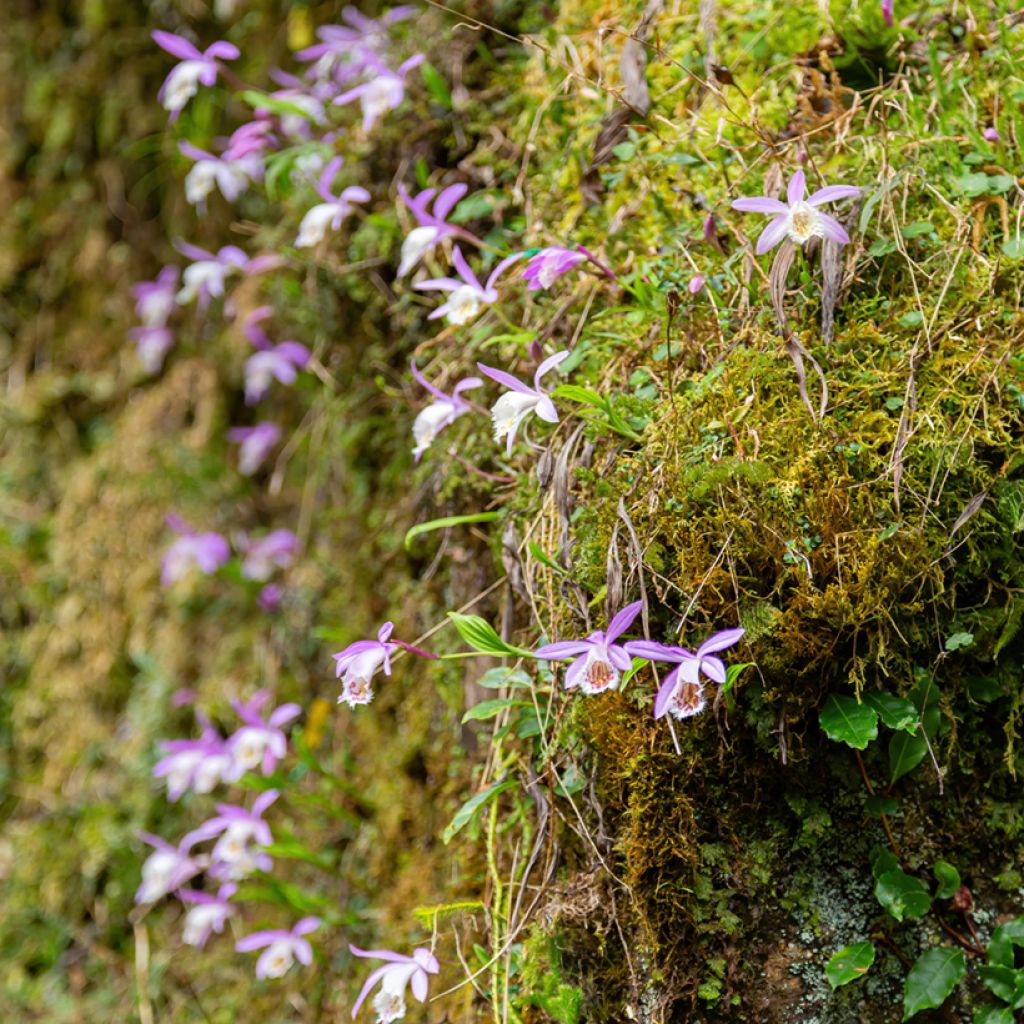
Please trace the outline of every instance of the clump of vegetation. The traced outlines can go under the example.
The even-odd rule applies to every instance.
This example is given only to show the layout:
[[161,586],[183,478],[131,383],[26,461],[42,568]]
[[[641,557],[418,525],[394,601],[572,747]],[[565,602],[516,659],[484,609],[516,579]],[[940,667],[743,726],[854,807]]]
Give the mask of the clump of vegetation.
[[[349,1011],[363,978],[349,946],[439,947],[446,979],[431,990],[454,1019],[509,1021],[900,1019],[931,1010],[1002,1022],[1019,1009],[1020,763],[1024,390],[1019,158],[1024,93],[1014,75],[1024,24],[1005,4],[886,10],[647,4],[473,5],[424,12],[412,36],[427,60],[407,75],[408,103],[370,135],[348,114],[340,188],[366,189],[365,209],[319,247],[291,246],[312,201],[302,170],[315,142],[282,148],[234,209],[213,194],[201,219],[184,206],[175,133],[204,146],[271,100],[249,87],[340,15],[332,2],[288,9],[256,1],[219,22],[183,8],[160,26],[99,0],[67,26],[56,6],[18,16],[4,52],[29,89],[5,169],[12,209],[0,275],[12,297],[0,444],[0,655],[8,684],[0,701],[4,997],[15,1019],[106,1019],[229,1020],[240,1013],[312,1021]],[[176,945],[180,908],[131,909],[143,856],[137,829],[179,837],[209,810],[198,792],[170,804],[149,777],[162,740],[189,734],[191,700],[228,736],[232,699],[260,688],[304,707],[285,760],[241,790],[278,790],[271,853],[283,872],[254,875],[237,893],[246,930],[322,920],[303,980],[259,981],[229,941],[199,953]],[[291,270],[238,287],[234,324],[209,314],[187,321],[163,373],[146,379],[125,343],[133,284],[155,271],[177,236],[216,250],[229,237],[251,252],[287,251]],[[588,637],[634,599],[644,604],[631,633],[694,649],[713,631],[739,626],[745,634],[701,716],[653,719],[653,695],[672,666],[639,660],[608,693],[564,692],[565,667],[531,657],[541,642]],[[527,251],[473,311],[434,330],[426,316],[441,304],[394,272],[414,218],[394,192],[467,184],[451,218],[460,245],[480,240],[481,283],[508,251]],[[169,510],[231,539],[287,523],[300,548],[273,616],[239,556],[214,577],[158,588]],[[264,471],[239,474],[226,430],[247,418],[245,317],[264,303],[312,355],[293,388],[271,391],[263,407],[290,439]],[[414,462],[412,423],[429,398],[408,374],[409,357],[444,394],[483,362],[530,385],[542,358],[569,353],[539,388],[559,414],[517,420],[518,446],[495,443],[479,390]],[[843,182],[861,191],[832,208],[851,242],[791,244],[771,267],[753,253],[764,219],[733,209],[736,198],[776,194],[799,168],[816,187]],[[169,136],[154,96],[166,69],[147,34],[155,26],[238,42],[237,85],[196,95]],[[399,653],[371,708],[336,708],[329,653],[374,634],[385,619],[430,661]],[[539,289],[521,279],[533,246],[577,252]],[[417,281],[449,272],[450,238]]]

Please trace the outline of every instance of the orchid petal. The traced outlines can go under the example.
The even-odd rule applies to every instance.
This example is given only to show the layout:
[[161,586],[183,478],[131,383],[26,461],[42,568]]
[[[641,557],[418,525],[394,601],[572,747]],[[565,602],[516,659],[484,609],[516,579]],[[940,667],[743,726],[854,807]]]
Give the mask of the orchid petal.
[[632,656],[660,662],[679,663],[693,656],[681,648],[647,640],[628,641],[623,648]]
[[480,291],[484,290],[479,280],[473,272],[462,253],[460,248],[456,246],[453,253],[453,262],[456,269],[465,282],[473,286]]
[[428,993],[428,987],[429,981],[426,973],[421,968],[412,974],[410,981],[410,986],[413,994],[421,1003],[425,1001]]
[[852,198],[861,195],[861,189],[855,186],[841,185],[836,185],[825,187],[814,192],[805,200],[809,206],[817,206],[823,203],[835,201],[846,198]]
[[629,671],[632,667],[632,659],[622,646],[612,645],[608,647],[608,653],[609,661],[618,669],[622,672]]
[[543,660],[559,660],[587,653],[593,645],[589,641],[582,640],[580,641],[567,641],[557,642],[543,646],[534,651],[534,657]]
[[564,686],[566,690],[574,689],[578,687],[582,677],[585,675],[588,658],[584,656],[576,659],[569,667],[565,675]]
[[724,650],[736,644],[745,634],[745,628],[734,628],[715,633],[701,644],[696,651],[696,656],[701,659],[706,655]]
[[540,399],[534,409],[534,411],[538,418],[549,423],[559,423],[559,418],[558,413],[552,401],[548,396],[544,395]]
[[756,254],[760,255],[768,251],[778,244],[785,236],[789,228],[789,216],[779,216],[769,223],[764,229],[758,239],[755,250]]
[[269,719],[269,724],[278,728],[287,724],[300,715],[302,710],[301,706],[296,703],[290,703],[279,706],[272,714]]
[[229,60],[234,60],[240,58],[240,51],[236,45],[226,41],[217,41],[210,45],[206,50],[203,56],[207,58]]
[[352,1009],[352,1016],[354,1020],[362,1004],[372,989],[388,972],[391,968],[386,964],[375,969],[367,978]]
[[723,661],[717,657],[714,656],[701,659],[700,665],[701,669],[708,678],[721,685],[725,683],[727,676],[726,668]]
[[664,716],[667,711],[671,699],[675,692],[679,669],[677,668],[668,674],[658,690],[654,706],[654,718],[657,720]]
[[746,197],[735,200],[731,203],[732,208],[744,212],[750,212],[770,214],[788,213],[788,206],[779,200],[768,197]]
[[432,395],[436,398],[443,401],[447,401],[449,396],[433,385],[428,382],[417,369],[414,361],[410,361],[410,366],[411,372],[415,380]]
[[790,180],[787,189],[787,199],[790,206],[803,201],[806,190],[805,183],[805,172],[801,169],[796,171]]
[[444,221],[449,213],[468,191],[468,185],[460,183],[449,186],[441,191],[433,205],[433,217],[440,221]]
[[235,950],[241,952],[248,952],[268,946],[288,933],[277,930],[265,930],[256,932],[244,937],[236,943]]
[[844,245],[850,243],[850,236],[842,225],[834,218],[827,214],[819,212],[820,219],[823,233],[826,237],[839,244]]
[[203,55],[192,43],[180,36],[161,30],[156,30],[151,33],[151,37],[162,49],[181,60],[201,60]]
[[521,393],[529,394],[533,395],[536,392],[517,378],[504,371],[489,367],[479,362],[477,364],[478,369],[488,377],[496,382],[509,389]]
[[606,636],[607,642],[611,644],[632,625],[643,606],[643,601],[639,600],[626,606],[615,615],[607,627]]
[[522,258],[525,253],[515,253],[507,257],[500,261],[488,277],[486,286],[487,290],[492,289],[495,283],[502,273],[510,266]]
[[303,935],[308,934],[317,929],[321,923],[321,919],[316,916],[308,916],[301,919],[292,927],[292,935]]
[[551,370],[559,365],[569,354],[569,350],[563,350],[547,358],[541,362],[534,376],[534,385],[539,390],[541,378]]

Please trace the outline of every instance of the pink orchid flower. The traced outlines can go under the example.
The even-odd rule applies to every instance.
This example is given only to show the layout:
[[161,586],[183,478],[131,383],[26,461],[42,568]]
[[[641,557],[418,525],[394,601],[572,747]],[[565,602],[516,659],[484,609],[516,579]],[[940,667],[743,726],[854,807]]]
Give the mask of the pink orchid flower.
[[172,513],[167,516],[166,524],[180,536],[169,546],[162,559],[161,584],[166,587],[183,577],[193,565],[205,574],[211,575],[227,562],[230,556],[230,550],[227,540],[216,532],[197,533],[177,514]]
[[272,845],[273,837],[269,826],[262,816],[279,796],[278,790],[267,790],[256,797],[251,810],[239,805],[216,804],[217,815],[200,825],[193,833],[199,842],[220,836],[212,851],[211,875],[230,880],[238,880],[248,876],[255,870],[268,871],[272,869],[272,858],[258,847]]
[[[476,244],[483,244],[474,235],[447,221],[447,217],[469,189],[466,184],[456,184],[443,189],[439,194],[435,188],[424,189],[412,198],[401,184],[398,189],[401,200],[413,214],[419,225],[410,231],[403,243],[401,250],[401,260],[397,273],[400,278],[407,273],[431,250],[446,237],[458,236]],[[433,211],[427,209],[433,199]]]
[[268,580],[275,570],[288,568],[293,562],[298,545],[298,539],[292,531],[284,529],[273,531],[265,536],[258,538],[251,538],[243,534],[238,540],[238,548],[245,556],[242,567],[243,578],[261,582]]
[[254,426],[230,428],[227,433],[228,440],[239,444],[239,471],[242,475],[251,476],[262,466],[280,440],[282,431],[279,425],[270,421],[262,421]]
[[632,659],[626,648],[614,642],[630,627],[642,608],[643,602],[637,601],[625,607],[614,616],[605,633],[599,630],[580,641],[561,641],[542,646],[534,652],[536,658],[546,660],[575,659],[566,673],[564,685],[566,689],[580,688],[586,695],[595,695],[618,687],[622,674],[632,667]]
[[419,372],[414,363],[411,363],[411,372],[414,377],[435,399],[420,411],[413,424],[413,434],[416,444],[412,451],[417,462],[442,429],[454,422],[458,417],[471,410],[471,404],[461,397],[461,392],[482,386],[481,378],[469,377],[457,382],[450,395],[445,393],[427,381]]
[[760,255],[770,250],[788,236],[795,244],[802,245],[812,237],[827,238],[842,245],[850,242],[849,235],[838,221],[817,209],[822,204],[859,195],[861,190],[856,186],[838,185],[830,186],[817,190],[805,199],[805,173],[799,169],[788,182],[786,203],[768,196],[741,198],[732,202],[732,208],[745,212],[771,214],[775,217],[762,232],[756,246],[756,253]]
[[236,951],[243,952],[265,949],[257,961],[256,977],[260,979],[282,977],[296,961],[307,966],[312,963],[313,953],[311,944],[303,937],[318,928],[321,922],[319,917],[311,916],[299,920],[291,930],[262,930],[246,936],[236,944]]
[[270,714],[269,719],[264,719],[262,712],[271,695],[267,690],[260,691],[246,704],[232,699],[232,706],[244,724],[227,740],[233,763],[228,778],[235,782],[246,772],[260,767],[264,776],[270,775],[279,761],[285,757],[287,749],[287,738],[282,728],[301,714],[301,707],[295,703],[287,703],[279,706]]
[[371,197],[368,191],[360,186],[348,186],[337,197],[332,193],[331,188],[343,161],[343,157],[335,157],[326,165],[315,187],[323,202],[311,208],[302,219],[295,245],[300,248],[314,246],[324,238],[328,227],[335,231],[339,228],[343,220],[353,209],[352,203],[369,201]]
[[706,705],[702,675],[716,683],[723,684],[727,677],[726,665],[716,654],[736,644],[746,632],[743,628],[718,631],[702,643],[695,653],[680,647],[643,640],[626,642],[626,651],[632,656],[676,664],[676,668],[667,675],[659,688],[654,704],[654,718],[659,719],[668,713],[680,719],[699,714]]
[[427,948],[417,947],[411,956],[400,954],[390,950],[364,950],[350,944],[349,948],[354,956],[384,960],[386,964],[375,969],[368,977],[352,1009],[352,1018],[356,1017],[361,1006],[375,985],[380,984],[380,990],[375,997],[373,1003],[379,1024],[389,1024],[404,1017],[406,1009],[404,1000],[406,988],[411,988],[414,996],[421,1003],[425,1002],[428,993],[429,975],[439,973],[438,959]]
[[559,419],[556,408],[547,393],[541,390],[540,383],[542,377],[561,363],[569,354],[567,349],[546,358],[538,368],[534,377],[534,387],[531,388],[510,374],[478,363],[478,369],[493,380],[509,389],[497,401],[491,410],[495,440],[507,437],[506,456],[511,456],[512,449],[519,426],[529,414],[534,413],[542,420],[549,423],[557,423]]
[[182,940],[185,944],[202,949],[213,932],[219,933],[223,931],[228,917],[235,913],[235,908],[229,901],[238,889],[234,883],[226,883],[221,886],[216,894],[188,889],[181,890],[178,894],[182,901],[192,905],[185,916]]
[[136,352],[145,372],[152,375],[158,373],[161,369],[167,354],[174,345],[175,339],[172,330],[165,326],[147,326],[134,327],[128,331],[128,336],[136,343]]
[[227,277],[233,274],[253,275],[280,266],[283,260],[277,255],[267,255],[250,258],[238,246],[224,246],[215,254],[196,246],[180,241],[175,243],[177,249],[193,261],[184,271],[182,288],[177,295],[178,304],[183,305],[198,299],[198,306],[201,310],[206,308],[212,298],[218,298],[224,296]]
[[409,71],[424,62],[425,55],[417,54],[405,60],[394,72],[374,55],[367,55],[365,66],[373,76],[370,80],[337,96],[333,101],[337,106],[360,99],[363,117],[362,125],[364,132],[369,132],[383,114],[398,107],[404,101],[406,84],[405,77]]
[[176,847],[159,837],[140,830],[138,837],[155,849],[142,866],[142,882],[134,897],[138,904],[155,902],[186,883],[203,869],[203,861],[190,855],[189,850],[200,838],[194,832],[187,834]]
[[448,300],[429,315],[428,319],[447,318],[448,322],[457,325],[465,324],[475,318],[483,307],[497,301],[498,294],[495,284],[502,273],[512,264],[522,257],[521,253],[514,254],[500,261],[487,279],[486,285],[481,284],[463,256],[457,245],[454,250],[453,261],[461,279],[446,277],[416,283],[413,287],[421,291],[442,291],[450,293]]
[[158,94],[158,99],[162,106],[171,113],[171,121],[175,120],[189,100],[197,93],[199,83],[210,87],[216,82],[218,71],[217,60],[236,60],[241,54],[235,45],[224,41],[216,41],[204,51],[200,52],[195,45],[182,37],[168,32],[157,30],[152,33],[152,38],[164,50],[180,60],[167,76]]

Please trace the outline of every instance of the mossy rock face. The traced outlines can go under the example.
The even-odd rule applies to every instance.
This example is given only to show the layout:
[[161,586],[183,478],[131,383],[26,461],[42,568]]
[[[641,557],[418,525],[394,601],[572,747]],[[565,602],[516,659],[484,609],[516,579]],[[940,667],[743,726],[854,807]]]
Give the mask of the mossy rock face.
[[[247,283],[235,296],[239,315],[271,300],[284,329],[314,349],[318,373],[265,406],[295,437],[274,475],[255,484],[233,472],[223,430],[241,416],[245,339],[215,311],[187,326],[164,374],[144,381],[123,339],[132,322],[130,286],[173,257],[169,237],[271,250],[291,242],[304,197],[255,193],[198,221],[181,198],[182,165],[154,96],[168,65],[153,49],[143,8],[94,0],[72,15],[56,2],[22,10],[0,45],[8,110],[19,111],[1,166],[0,286],[11,298],[0,341],[0,789],[3,1021],[121,1021],[145,1004],[158,1021],[321,1021],[346,1016],[362,979],[346,943],[403,947],[450,926],[479,976],[423,1016],[545,1024],[900,1021],[905,958],[964,933],[967,919],[941,901],[939,914],[893,926],[873,896],[872,852],[894,838],[907,871],[930,882],[936,861],[950,861],[973,894],[977,942],[1023,906],[1020,720],[1024,711],[1024,259],[1020,239],[1024,24],[1009,4],[915,5],[889,30],[877,5],[490,3],[428,12],[417,34],[445,86],[415,81],[408,106],[374,138],[346,137],[346,174],[372,191],[371,211],[296,273]],[[180,913],[170,906],[132,917],[144,829],[179,835],[205,813],[198,800],[170,805],[149,776],[161,739],[185,735],[192,723],[171,697],[184,688],[227,729],[231,698],[265,687],[305,708],[279,821],[312,855],[289,866],[289,887],[254,893],[247,927],[323,910],[339,924],[317,941],[320,961],[288,989],[258,984],[229,941],[200,954],[179,945]],[[586,699],[534,664],[529,675],[557,693],[546,714],[464,724],[465,709],[491,697],[480,661],[400,662],[368,714],[339,712],[328,654],[395,618],[402,638],[456,649],[444,612],[471,607],[517,644],[584,635],[642,592],[650,636],[694,647],[715,629],[746,629],[730,660],[752,664],[695,719],[653,721],[653,670],[644,666],[619,692]],[[463,331],[432,332],[423,298],[389,271],[408,225],[391,208],[394,181],[471,184],[470,226],[494,248],[583,243],[616,273],[581,270],[536,295],[510,275],[500,306]],[[559,426],[528,425],[528,443],[506,460],[484,415],[463,416],[415,466],[408,431],[423,394],[408,381],[409,355],[451,382],[482,361],[531,376],[537,339],[548,353],[571,348],[567,379],[607,399],[607,409],[558,395]],[[822,340],[824,251],[810,243],[775,292],[804,354],[807,400],[752,242],[763,223],[729,207],[735,197],[777,191],[798,166],[817,184],[853,182],[863,195],[837,210],[853,239],[839,259],[832,342]],[[211,529],[296,528],[305,550],[279,615],[269,621],[238,576],[157,588],[169,510]],[[906,773],[900,734],[885,726],[862,753],[828,739],[818,720],[827,700],[883,693],[912,700],[929,715],[929,747]],[[243,78],[308,43],[340,5],[250,0],[229,30],[244,44]],[[872,938],[879,952],[869,977],[832,993],[823,966],[841,945]],[[439,838],[459,806],[501,773],[515,781],[448,845]],[[179,124],[201,142],[250,108],[205,97]],[[413,523],[484,510],[503,513],[488,536],[481,524],[402,544]],[[652,108],[642,117],[621,48],[636,29]],[[193,3],[162,12],[211,40],[227,30]],[[965,1019],[988,999],[973,968],[948,1005]],[[511,908],[530,907],[507,943],[495,937]]]

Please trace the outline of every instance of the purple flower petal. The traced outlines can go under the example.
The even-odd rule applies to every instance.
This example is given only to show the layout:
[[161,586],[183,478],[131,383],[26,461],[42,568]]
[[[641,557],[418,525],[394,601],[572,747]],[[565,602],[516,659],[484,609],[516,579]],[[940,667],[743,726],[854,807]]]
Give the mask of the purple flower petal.
[[787,200],[789,205],[792,206],[802,201],[806,192],[804,171],[800,168],[791,178],[787,188]]
[[667,710],[675,691],[679,669],[677,668],[668,674],[662,683],[657,693],[654,708],[654,718],[657,720],[664,716]]
[[732,208],[744,212],[750,212],[770,214],[788,213],[788,206],[779,200],[768,197],[748,197],[737,199],[731,203]]
[[628,629],[641,611],[643,604],[641,599],[626,606],[615,615],[609,624],[606,633],[607,642],[611,644]]
[[817,206],[823,203],[835,201],[846,198],[852,198],[860,195],[861,189],[854,186],[840,185],[822,187],[810,195],[806,201],[810,206]]
[[823,232],[824,236],[842,245],[850,243],[850,237],[841,224],[834,218],[827,214],[819,212]]
[[593,644],[585,640],[578,641],[565,641],[557,642],[540,647],[534,653],[535,657],[542,660],[559,660],[587,653]]
[[779,216],[769,223],[762,232],[758,240],[755,251],[757,255],[761,255],[776,246],[786,236],[789,226],[788,216]]

